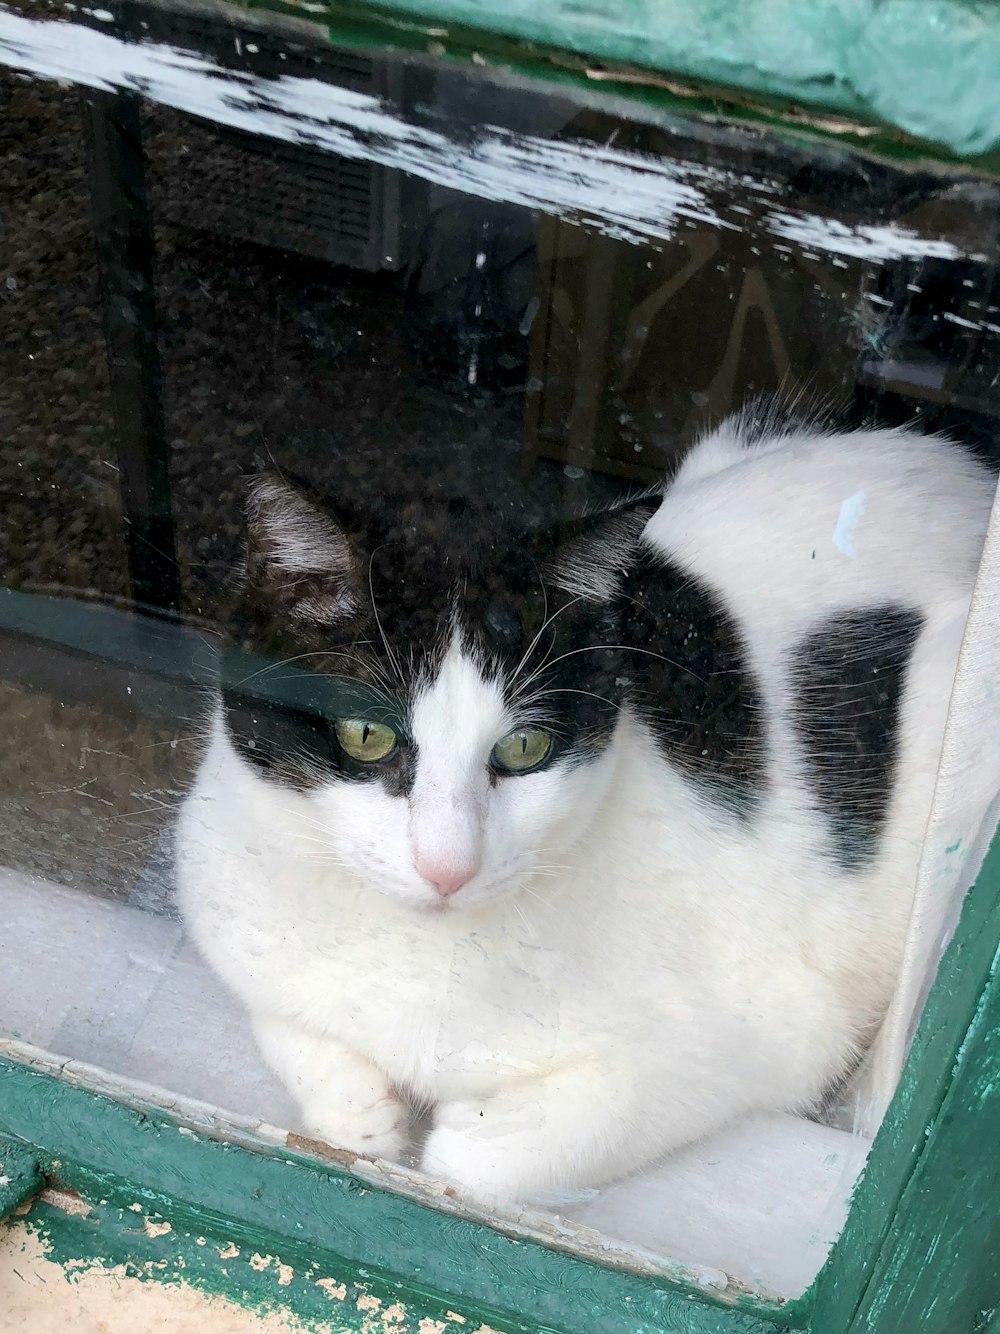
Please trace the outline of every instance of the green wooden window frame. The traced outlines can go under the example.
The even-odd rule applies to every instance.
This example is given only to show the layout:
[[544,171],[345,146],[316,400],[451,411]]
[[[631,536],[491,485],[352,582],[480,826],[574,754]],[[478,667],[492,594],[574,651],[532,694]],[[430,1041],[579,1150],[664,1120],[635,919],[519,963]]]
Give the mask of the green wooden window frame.
[[[350,1157],[260,1134],[253,1126],[209,1120],[140,1093],[113,1096],[95,1071],[52,1063],[15,1042],[0,1043],[0,1217],[29,1211],[58,1258],[118,1260],[133,1272],[225,1292],[250,1306],[292,1310],[307,1326],[337,1317],[345,1328],[368,1329],[371,1310],[393,1311],[394,1330],[475,1328],[476,1319],[498,1331],[727,1331],[760,1334],[771,1328],[840,1334],[908,1332],[998,1334],[1000,1321],[1000,836],[993,843],[938,971],[896,1094],[854,1193],[846,1226],[807,1294],[781,1306],[739,1297],[724,1304],[685,1273],[653,1276],[610,1266],[380,1188],[352,1169]],[[492,62],[536,77],[607,86],[637,102],[659,100],[700,114],[766,121],[793,135],[831,135],[918,157],[961,158],[983,171],[1000,165],[1000,10],[969,0],[938,0],[916,8],[896,0],[848,5],[673,5],[664,0],[622,0],[586,7],[512,0],[493,11],[477,0],[385,0],[378,4],[327,2],[307,8],[336,42],[419,49],[444,58]],[[964,81],[966,96],[936,102],[934,78]],[[873,44],[893,57],[865,74],[859,52]],[[302,18],[300,0],[268,0],[258,7]],[[919,107],[905,93],[919,72]]]

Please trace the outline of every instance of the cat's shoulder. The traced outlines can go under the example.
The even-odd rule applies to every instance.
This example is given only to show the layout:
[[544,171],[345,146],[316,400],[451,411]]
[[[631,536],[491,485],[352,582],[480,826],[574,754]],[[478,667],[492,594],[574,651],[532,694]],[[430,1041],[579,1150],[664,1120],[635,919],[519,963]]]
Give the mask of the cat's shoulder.
[[904,497],[931,490],[937,495],[981,493],[993,486],[990,471],[956,441],[906,428],[871,426],[847,430],[818,414],[811,415],[767,401],[754,403],[724,421],[697,441],[685,456],[665,491],[679,501],[711,480],[714,497],[727,490],[738,496],[759,485],[771,488],[778,482],[823,496],[831,487],[838,491],[845,481],[892,485]]
[[875,599],[904,600],[915,606],[970,590],[995,490],[995,477],[966,448],[949,440],[895,427],[837,431],[822,423],[743,413],[725,422],[690,449],[644,531],[643,546],[652,559],[666,561],[705,581],[737,611],[780,605],[786,618],[801,620],[809,608],[870,604]]

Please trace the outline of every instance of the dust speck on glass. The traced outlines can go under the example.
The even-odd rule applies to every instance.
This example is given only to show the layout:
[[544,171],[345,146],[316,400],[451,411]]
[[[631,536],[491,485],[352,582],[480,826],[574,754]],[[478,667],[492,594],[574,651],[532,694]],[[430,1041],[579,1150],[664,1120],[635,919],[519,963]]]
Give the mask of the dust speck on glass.
[[[0,491],[0,895],[6,901],[0,1027],[37,1046],[449,1182],[474,1205],[530,1207],[606,1233],[629,1246],[787,1298],[806,1287],[835,1236],[887,1091],[884,1018],[909,1023],[897,991],[915,888],[933,870],[924,835],[1000,458],[998,185],[752,128],[670,115],[420,58],[334,48],[306,23],[233,17],[211,6],[123,4],[66,22],[65,9],[33,2],[0,21]],[[997,758],[978,766],[962,815],[975,836],[1000,785]],[[948,865],[953,896],[975,875],[973,853]],[[799,1202],[774,1195],[791,1170],[812,1183]]]

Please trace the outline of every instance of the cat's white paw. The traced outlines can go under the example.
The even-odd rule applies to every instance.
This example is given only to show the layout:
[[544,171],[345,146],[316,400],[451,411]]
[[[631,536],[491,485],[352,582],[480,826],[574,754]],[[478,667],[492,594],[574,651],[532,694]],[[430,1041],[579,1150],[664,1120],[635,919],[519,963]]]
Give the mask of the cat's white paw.
[[544,1146],[537,1134],[538,1106],[498,1097],[480,1101],[464,1100],[440,1104],[436,1110],[435,1125],[425,1144],[421,1165],[426,1173],[456,1185],[481,1199],[500,1202],[520,1200],[530,1188],[544,1182],[547,1176]]
[[281,1016],[264,1013],[255,1016],[254,1031],[262,1052],[296,1098],[301,1109],[304,1133],[334,1147],[373,1157],[398,1159],[408,1142],[409,1114],[407,1106],[399,1099],[385,1074],[369,1059],[328,1035],[316,1033]]
[[386,1078],[373,1066],[359,1060],[355,1063],[341,1062],[336,1084],[327,1091],[317,1092],[303,1100],[303,1117],[310,1136],[320,1139],[334,1147],[373,1157],[398,1159],[407,1143],[409,1114],[406,1106],[395,1093]]

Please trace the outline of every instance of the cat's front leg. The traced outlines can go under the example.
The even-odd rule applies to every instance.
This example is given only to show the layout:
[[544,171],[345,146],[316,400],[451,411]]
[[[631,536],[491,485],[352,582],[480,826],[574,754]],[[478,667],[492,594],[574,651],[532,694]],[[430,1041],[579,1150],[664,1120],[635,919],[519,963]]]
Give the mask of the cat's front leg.
[[629,1098],[615,1095],[622,1085],[611,1073],[589,1065],[556,1071],[542,1078],[514,1081],[508,1088],[485,1097],[441,1102],[436,1109],[435,1124],[425,1146],[421,1167],[429,1174],[453,1182],[482,1199],[527,1201],[550,1190],[571,1190],[595,1184],[629,1170],[643,1158],[642,1135],[630,1136],[626,1108]]
[[301,1105],[304,1132],[336,1147],[375,1157],[397,1159],[407,1142],[408,1112],[392,1088],[386,1075],[372,1062],[332,1037],[316,1034],[284,1018],[270,1015],[255,1017],[253,1030],[264,1056]]

